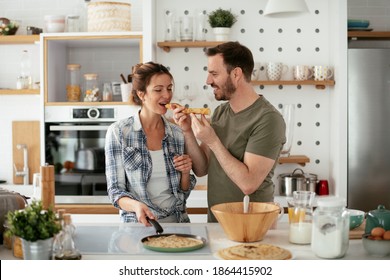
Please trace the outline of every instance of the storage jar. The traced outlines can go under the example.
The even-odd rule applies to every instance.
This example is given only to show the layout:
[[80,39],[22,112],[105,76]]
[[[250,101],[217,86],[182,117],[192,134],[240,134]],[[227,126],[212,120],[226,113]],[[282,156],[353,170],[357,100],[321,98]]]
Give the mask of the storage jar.
[[95,102],[100,101],[99,91],[98,82],[98,75],[94,73],[89,73],[91,74],[84,74],[84,101],[87,102]]
[[67,92],[67,101],[73,102],[77,102],[80,101],[81,94],[80,75],[80,71],[81,65],[77,64],[68,64],[67,67],[67,84],[66,88]]
[[336,197],[325,197],[327,198],[322,198],[317,201],[318,206],[313,214],[312,240],[311,247],[312,251],[320,258],[331,259],[340,258],[344,256],[348,249],[349,245],[349,212],[345,209],[346,203],[344,199]]

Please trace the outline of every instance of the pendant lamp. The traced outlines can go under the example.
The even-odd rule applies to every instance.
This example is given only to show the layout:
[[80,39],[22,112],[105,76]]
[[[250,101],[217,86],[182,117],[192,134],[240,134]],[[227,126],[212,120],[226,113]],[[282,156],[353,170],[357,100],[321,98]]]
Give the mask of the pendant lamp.
[[274,17],[285,17],[297,15],[301,13],[309,12],[307,5],[305,1],[306,0],[268,0],[268,1],[264,10],[264,15]]

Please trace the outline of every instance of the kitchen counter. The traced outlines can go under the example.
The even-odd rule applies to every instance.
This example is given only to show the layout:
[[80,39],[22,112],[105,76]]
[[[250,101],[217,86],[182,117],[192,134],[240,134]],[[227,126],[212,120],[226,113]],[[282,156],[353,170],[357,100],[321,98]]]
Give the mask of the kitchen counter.
[[[86,224],[80,223],[76,223],[75,242],[82,255],[82,260],[93,260],[134,259],[138,260],[147,259],[147,260],[168,259],[196,260],[217,259],[215,253],[220,249],[236,245],[240,243],[229,240],[218,223],[166,224],[162,224],[165,233],[170,233],[174,232],[201,235],[207,239],[207,244],[204,248],[190,252],[174,253],[164,253],[151,251],[142,247],[140,241],[143,237],[156,234],[153,227],[145,227],[139,224],[107,223]],[[320,259],[312,253],[310,245],[295,245],[288,242],[288,223],[282,221],[277,224],[276,228],[268,231],[262,243],[266,243],[276,245],[282,247],[291,251],[294,260],[307,260]],[[349,248],[346,255],[342,260],[366,260],[371,259],[390,260],[390,256],[382,258],[369,255],[364,250],[361,239],[352,239],[349,244]],[[15,259],[12,254],[12,251],[0,246],[0,259],[4,260],[9,259]]]

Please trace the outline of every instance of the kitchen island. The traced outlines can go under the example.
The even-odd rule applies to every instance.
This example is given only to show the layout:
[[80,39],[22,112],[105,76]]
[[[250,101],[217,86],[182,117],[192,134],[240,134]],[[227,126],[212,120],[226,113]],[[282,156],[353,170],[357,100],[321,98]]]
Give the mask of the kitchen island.
[[[183,260],[207,260],[218,259],[216,252],[223,248],[236,245],[241,243],[229,240],[218,223],[162,224],[165,233],[185,233],[199,235],[206,238],[207,242],[206,246],[198,250],[187,252],[175,253],[157,252],[149,250],[143,247],[140,241],[142,237],[154,235],[155,231],[153,227],[145,227],[139,224],[105,223],[76,223],[75,241],[76,245],[81,252],[83,260]],[[313,254],[310,245],[297,245],[289,243],[288,238],[288,222],[281,221],[277,224],[275,229],[270,229],[261,243],[266,243],[282,247],[291,251],[294,260],[313,260],[320,259]],[[349,248],[342,260],[390,260],[390,255],[383,257],[372,256],[365,252],[361,239],[351,239],[349,243]],[[12,251],[0,246],[0,259],[4,260],[9,259],[17,259],[12,255]]]

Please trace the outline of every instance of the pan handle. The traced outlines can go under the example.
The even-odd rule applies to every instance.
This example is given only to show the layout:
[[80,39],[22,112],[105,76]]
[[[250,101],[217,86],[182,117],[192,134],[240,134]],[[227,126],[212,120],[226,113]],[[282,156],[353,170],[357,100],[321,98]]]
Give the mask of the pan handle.
[[152,224],[155,229],[157,234],[159,234],[163,233],[163,229],[160,224],[159,224],[157,220],[151,219],[150,218],[146,216],[147,221]]

